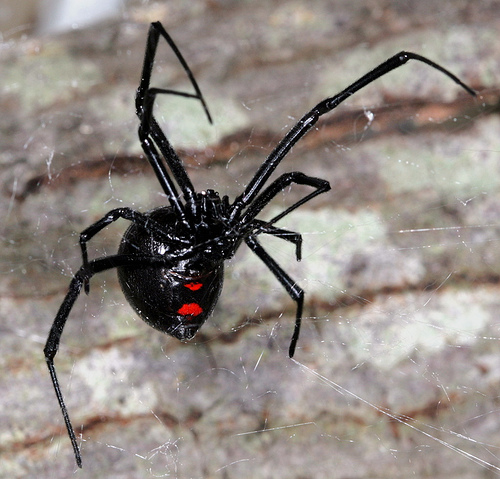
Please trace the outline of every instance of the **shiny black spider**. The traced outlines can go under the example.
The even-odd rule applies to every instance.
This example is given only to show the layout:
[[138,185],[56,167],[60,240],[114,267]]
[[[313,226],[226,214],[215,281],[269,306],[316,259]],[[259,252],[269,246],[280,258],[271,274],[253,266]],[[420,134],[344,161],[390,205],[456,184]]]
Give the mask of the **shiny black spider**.
[[[145,153],[170,204],[142,214],[127,207],[112,210],[101,219],[83,231],[80,236],[83,264],[70,283],[69,290],[53,322],[44,350],[45,357],[74,452],[77,465],[82,466],[80,452],[55,371],[54,360],[66,320],[82,288],[89,294],[89,280],[97,273],[117,267],[120,285],[128,301],[142,319],[152,327],[182,340],[191,339],[214,309],[222,288],[224,260],[230,259],[243,241],[268,267],[296,304],[295,326],[289,349],[290,358],[294,354],[301,326],[304,292],[262,247],[257,239],[260,234],[272,235],[295,244],[296,259],[301,260],[302,234],[274,226],[278,221],[306,202],[331,188],[328,181],[296,172],[284,173],[264,188],[272,173],[294,145],[312,128],[321,116],[332,110],[357,91],[411,59],[420,61],[442,72],[471,94],[475,92],[447,70],[423,56],[407,52],[400,52],[384,62],[336,95],[325,99],[304,115],[276,146],[260,167],[243,192],[231,203],[228,197],[211,190],[196,192],[181,161],[153,115],[153,105],[157,94],[170,94],[199,100],[210,123],[211,117],[195,78],[179,50],[161,24],[157,22],[150,25],[141,79],[136,95],[136,112],[140,122],[138,134]],[[156,51],[160,37],[166,41],[183,67],[194,89],[194,93],[150,87],[150,82]],[[123,236],[118,254],[89,261],[86,244],[95,235],[121,217],[132,223]],[[314,190],[270,220],[257,219],[258,214],[279,193],[292,184],[311,186]]]

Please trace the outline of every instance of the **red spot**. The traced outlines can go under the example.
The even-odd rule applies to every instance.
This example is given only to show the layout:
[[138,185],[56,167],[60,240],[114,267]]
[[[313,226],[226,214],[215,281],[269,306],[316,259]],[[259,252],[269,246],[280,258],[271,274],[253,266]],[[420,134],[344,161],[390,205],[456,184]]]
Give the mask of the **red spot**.
[[184,285],[184,286],[189,289],[193,291],[196,291],[203,287],[203,283],[199,283],[191,282]]
[[191,303],[187,304],[183,304],[181,308],[177,311],[180,314],[184,316],[196,316],[203,312],[203,309],[196,303]]

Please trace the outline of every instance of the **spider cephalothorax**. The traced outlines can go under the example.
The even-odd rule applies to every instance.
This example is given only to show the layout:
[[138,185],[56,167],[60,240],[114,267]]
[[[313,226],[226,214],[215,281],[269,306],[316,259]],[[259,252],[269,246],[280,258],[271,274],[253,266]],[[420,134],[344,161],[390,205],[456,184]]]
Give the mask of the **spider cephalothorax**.
[[[413,53],[401,52],[388,59],[339,93],[320,102],[297,122],[270,153],[242,193],[231,204],[227,195],[221,198],[213,189],[197,193],[179,157],[153,116],[154,99],[160,94],[172,94],[200,101],[208,120],[212,121],[205,101],[190,69],[174,42],[160,23],[156,22],[150,26],[140,84],[136,96],[136,112],[139,119],[139,138],[145,154],[170,204],[144,214],[126,207],[113,210],[81,233],[82,265],[70,283],[69,290],[55,318],[44,349],[45,357],[73,448],[77,465],[81,468],[81,455],[57,378],[54,363],[64,325],[82,288],[89,293],[89,282],[94,274],[117,267],[120,283],[127,300],[144,321],[153,327],[182,340],[190,340],[212,312],[222,289],[224,261],[232,257],[243,241],[262,260],[296,304],[295,325],[288,352],[291,358],[294,354],[301,326],[304,292],[277,262],[259,245],[258,236],[262,234],[272,235],[295,244],[296,259],[301,260],[302,234],[274,226],[277,222],[306,202],[330,189],[328,181],[298,172],[284,173],[265,186],[276,168],[290,150],[316,123],[321,116],[335,108],[354,93],[380,77],[401,66],[411,59],[420,61],[442,72],[471,94],[476,94],[454,75],[429,59]],[[190,79],[195,93],[154,88],[150,84],[156,50],[161,37],[167,42]],[[87,242],[104,228],[121,217],[132,223],[124,235],[117,254],[88,261]],[[278,193],[294,183],[311,187],[312,191],[273,218],[266,220],[256,218]]]

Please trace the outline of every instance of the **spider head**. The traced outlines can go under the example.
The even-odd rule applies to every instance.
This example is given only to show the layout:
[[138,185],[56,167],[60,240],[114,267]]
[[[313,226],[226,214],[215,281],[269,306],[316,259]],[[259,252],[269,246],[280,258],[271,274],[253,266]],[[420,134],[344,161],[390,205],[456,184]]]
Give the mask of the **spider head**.
[[189,225],[196,231],[198,235],[203,234],[208,235],[211,230],[211,236],[219,233],[220,229],[227,219],[227,214],[229,207],[229,201],[227,196],[220,197],[219,193],[211,189],[200,191],[196,194],[191,206],[189,213]]
[[230,207],[228,197],[225,195],[221,197],[218,192],[208,189],[208,190],[197,193],[191,209],[187,214],[191,237],[190,242],[195,250],[206,257],[211,259],[216,262],[231,258],[241,242],[240,237],[232,226],[232,223],[229,218]]

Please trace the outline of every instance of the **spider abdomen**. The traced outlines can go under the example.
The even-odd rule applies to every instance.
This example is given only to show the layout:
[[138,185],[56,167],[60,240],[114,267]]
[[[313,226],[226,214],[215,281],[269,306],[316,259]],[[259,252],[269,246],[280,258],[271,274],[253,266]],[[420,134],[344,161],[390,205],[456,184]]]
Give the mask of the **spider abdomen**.
[[[168,260],[163,264],[149,264],[117,267],[121,287],[128,302],[141,318],[152,327],[182,340],[188,340],[193,337],[212,312],[221,293],[223,282],[223,261],[210,261],[203,252],[194,253],[187,259],[180,254],[186,245],[158,241],[158,235],[146,228],[132,224],[124,235],[118,254],[133,255],[158,256],[163,253],[168,253]],[[161,229],[165,236],[174,228],[176,219],[170,208],[166,206],[148,214]],[[180,259],[176,260],[176,247],[178,250]]]

